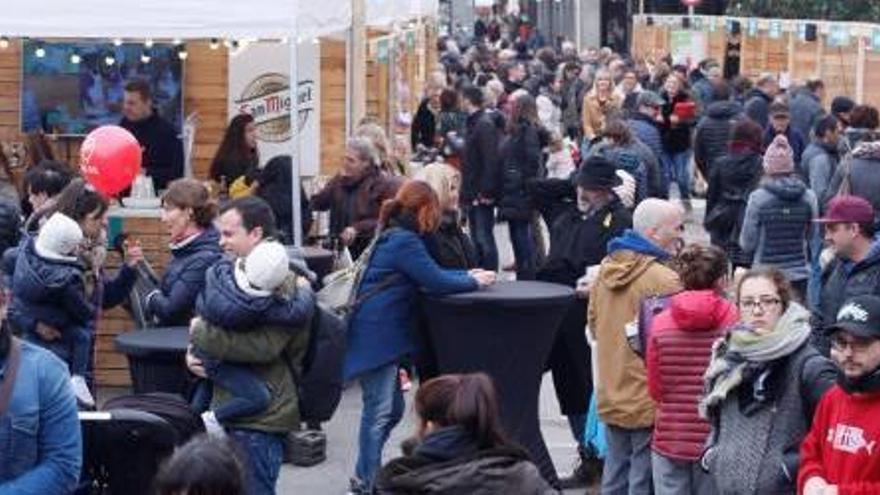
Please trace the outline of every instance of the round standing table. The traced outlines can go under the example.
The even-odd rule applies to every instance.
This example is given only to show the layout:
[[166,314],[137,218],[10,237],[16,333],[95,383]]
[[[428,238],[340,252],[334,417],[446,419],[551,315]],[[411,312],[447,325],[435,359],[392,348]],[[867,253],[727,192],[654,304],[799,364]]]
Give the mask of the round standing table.
[[297,247],[289,244],[287,247],[289,254],[292,253],[291,256],[301,255],[309,269],[315,273],[319,282],[332,271],[335,257],[333,252],[318,246],[307,246]]
[[190,379],[185,362],[185,356],[189,340],[188,327],[171,327],[169,328],[157,328],[126,332],[116,337],[114,341],[116,349],[126,355],[128,359],[134,393],[163,392],[177,393],[186,396],[189,387]]
[[498,391],[502,421],[508,434],[529,451],[545,479],[554,486],[558,486],[558,479],[540,430],[538,413],[540,387],[545,364],[553,346],[556,333],[568,306],[576,295],[571,288],[562,285],[539,282],[503,282],[479,291],[442,297],[428,297],[425,304],[431,340],[436,351],[439,373],[461,373],[484,372],[491,376]]

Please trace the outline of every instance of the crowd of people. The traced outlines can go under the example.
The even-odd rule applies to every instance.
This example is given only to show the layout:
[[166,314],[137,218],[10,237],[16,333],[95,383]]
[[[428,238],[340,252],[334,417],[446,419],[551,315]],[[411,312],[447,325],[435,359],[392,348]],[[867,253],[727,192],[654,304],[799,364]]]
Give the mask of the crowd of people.
[[[365,262],[348,325],[343,377],[363,392],[350,493],[547,493],[599,483],[603,494],[755,493],[863,494],[880,492],[880,425],[872,414],[880,409],[880,246],[876,238],[880,193],[873,169],[880,161],[880,117],[876,108],[826,93],[818,78],[784,89],[774,74],[725,79],[723,66],[709,59],[689,68],[670,59],[632,58],[602,48],[577,52],[569,41],[550,47],[529,24],[498,26],[510,19],[493,19],[471,40],[441,39],[439,71],[431,75],[411,126],[412,151],[432,158],[411,167],[376,122],[366,118],[346,142],[344,163],[322,188],[305,200],[303,211],[329,211],[331,243]],[[160,493],[275,493],[287,433],[301,427],[297,383],[308,348],[318,283],[292,260],[283,243],[296,227],[290,206],[290,157],[273,157],[261,168],[251,116],[235,116],[209,174],[221,187],[220,202],[201,181],[156,172],[172,258],[159,285],[143,302],[149,318],[161,326],[190,326],[188,369],[201,380],[191,401],[212,439],[200,438],[176,452],[155,480]],[[5,245],[0,353],[0,440],[0,493],[70,493],[77,484],[83,457],[75,408],[94,406],[94,328],[103,310],[122,304],[136,281],[144,253],[135,240],[124,245],[122,266],[112,278],[105,275],[107,199],[48,156],[28,170],[23,195],[29,214],[0,207]],[[569,477],[548,481],[503,429],[493,380],[484,374],[438,375],[419,297],[478,291],[494,284],[504,271],[507,277],[568,285],[579,295],[566,310],[546,364],[577,448],[577,465]],[[384,447],[404,414],[404,391],[411,372],[421,380],[414,397],[418,428],[400,457],[382,466]],[[149,120],[149,92],[128,86],[126,119],[137,122]],[[495,223],[506,223],[515,263],[502,267]],[[709,233],[709,246],[684,238],[687,224]],[[699,217],[694,198],[705,196],[705,216]]]

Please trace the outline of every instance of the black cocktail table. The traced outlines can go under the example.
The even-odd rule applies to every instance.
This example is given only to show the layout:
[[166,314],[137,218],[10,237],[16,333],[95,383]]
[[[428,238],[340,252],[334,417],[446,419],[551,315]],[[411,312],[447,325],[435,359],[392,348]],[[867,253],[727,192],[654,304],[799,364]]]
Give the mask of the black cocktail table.
[[441,297],[428,297],[425,303],[430,335],[437,357],[439,373],[461,373],[484,372],[492,377],[499,394],[500,412],[507,433],[530,452],[542,475],[554,486],[558,485],[558,479],[540,430],[538,411],[540,387],[545,364],[553,346],[556,333],[568,306],[575,296],[573,289],[561,285],[539,282],[511,282],[499,284],[477,292]]
[[186,397],[190,381],[190,377],[184,360],[189,340],[188,327],[171,327],[169,328],[157,328],[127,332],[116,337],[114,341],[116,349],[128,357],[133,393],[164,392],[177,393]]

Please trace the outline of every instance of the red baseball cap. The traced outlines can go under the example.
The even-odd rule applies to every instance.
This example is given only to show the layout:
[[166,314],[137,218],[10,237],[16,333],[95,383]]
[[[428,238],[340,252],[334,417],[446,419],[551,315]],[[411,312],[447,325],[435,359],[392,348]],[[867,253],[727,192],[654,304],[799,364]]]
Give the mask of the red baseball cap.
[[847,195],[833,197],[828,204],[825,216],[814,221],[821,223],[870,223],[874,222],[874,210],[871,204],[865,199],[859,196]]

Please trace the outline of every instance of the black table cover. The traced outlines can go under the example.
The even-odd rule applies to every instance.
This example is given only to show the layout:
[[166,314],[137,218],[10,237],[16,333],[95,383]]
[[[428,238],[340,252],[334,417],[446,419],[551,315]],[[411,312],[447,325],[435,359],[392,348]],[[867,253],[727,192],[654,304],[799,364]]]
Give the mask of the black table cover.
[[315,272],[319,280],[321,280],[332,271],[334,260],[334,252],[317,246],[306,246],[301,248],[305,260],[308,267]]
[[128,359],[134,393],[163,392],[177,393],[187,397],[191,379],[184,361],[189,339],[188,327],[171,327],[169,328],[159,328],[127,332],[117,336],[114,342],[117,350],[126,354]]
[[443,297],[428,297],[425,303],[431,340],[436,352],[439,373],[459,373],[484,372],[492,377],[499,394],[500,412],[507,433],[530,452],[542,475],[554,486],[558,485],[558,479],[540,430],[538,412],[540,387],[544,368],[566,308],[574,298],[574,291],[566,286],[540,282],[503,282],[476,292]]

